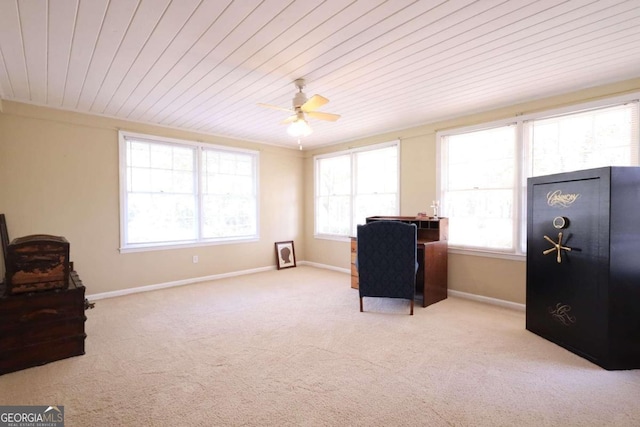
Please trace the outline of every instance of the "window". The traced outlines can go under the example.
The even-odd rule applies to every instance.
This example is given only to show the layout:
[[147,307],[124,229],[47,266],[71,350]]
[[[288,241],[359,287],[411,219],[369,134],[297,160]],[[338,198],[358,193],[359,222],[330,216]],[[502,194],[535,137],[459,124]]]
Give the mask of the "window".
[[232,149],[203,144],[124,132],[120,132],[121,216],[121,249],[159,248],[179,245],[210,244],[215,242],[257,239],[257,168],[258,154],[252,151]]
[[571,111],[544,113],[523,117],[512,123],[494,123],[487,126],[439,132],[440,192],[442,215],[449,218],[449,245],[456,248],[522,255],[526,249],[526,181],[528,177],[606,166],[638,166],[639,137],[638,102],[625,102],[614,105],[591,105],[578,107]]
[[366,217],[376,215],[398,215],[399,207],[399,142],[382,144],[315,157],[315,235],[348,237],[355,234],[357,225],[364,223]]
[[517,177],[516,164],[516,125],[499,127],[443,137],[442,144],[443,159],[442,172],[442,186],[448,190],[443,193],[441,203],[446,210],[444,216],[449,217],[449,244],[460,245],[477,248],[487,248],[499,250],[508,250],[513,247],[515,238],[512,224],[515,216],[516,201],[515,186]]
[[524,125],[526,140],[530,141],[529,157],[530,161],[530,177],[603,166],[629,166],[638,164],[638,110],[637,103],[629,103],[623,105],[543,119],[526,121]]

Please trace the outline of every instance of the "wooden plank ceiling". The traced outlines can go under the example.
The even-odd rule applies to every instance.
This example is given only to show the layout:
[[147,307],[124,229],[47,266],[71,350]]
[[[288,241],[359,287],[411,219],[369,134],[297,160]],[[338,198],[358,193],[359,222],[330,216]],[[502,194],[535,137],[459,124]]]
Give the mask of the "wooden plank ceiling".
[[257,106],[266,103],[289,108],[295,91],[293,80],[305,77],[307,96],[318,93],[332,101],[319,110],[342,115],[338,122],[309,121],[315,132],[301,142],[305,148],[328,145],[593,86],[640,77],[640,0],[420,0],[1,0],[0,5],[0,98],[296,148],[298,142],[286,134],[286,126],[280,123],[289,113]]

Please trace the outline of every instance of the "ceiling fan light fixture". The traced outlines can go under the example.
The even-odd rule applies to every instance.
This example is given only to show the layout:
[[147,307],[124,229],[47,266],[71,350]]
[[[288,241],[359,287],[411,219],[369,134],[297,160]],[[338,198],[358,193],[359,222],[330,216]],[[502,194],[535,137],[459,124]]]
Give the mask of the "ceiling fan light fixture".
[[305,79],[296,79],[294,83],[297,89],[297,91],[292,101],[292,108],[287,109],[275,105],[259,103],[258,106],[279,110],[288,111],[294,113],[280,123],[289,125],[287,131],[290,136],[298,139],[299,145],[301,138],[309,136],[313,131],[305,117],[309,117],[313,119],[329,121],[333,122],[339,119],[341,115],[317,111],[321,107],[330,101],[329,99],[317,94],[314,95],[309,99],[303,91],[305,84]]
[[308,123],[305,119],[299,116],[296,120],[291,123],[288,128],[287,131],[291,136],[296,138],[305,137],[312,133],[312,129]]

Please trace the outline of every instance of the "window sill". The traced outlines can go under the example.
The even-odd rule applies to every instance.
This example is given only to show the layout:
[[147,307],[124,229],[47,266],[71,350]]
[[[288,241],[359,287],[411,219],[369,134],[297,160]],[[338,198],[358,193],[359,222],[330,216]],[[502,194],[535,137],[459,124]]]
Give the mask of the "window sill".
[[119,253],[131,253],[179,249],[199,247],[222,245],[228,244],[245,243],[255,242],[259,241],[259,237],[247,237],[249,238],[221,240],[198,242],[192,242],[181,244],[150,245],[128,246],[119,248]]
[[[525,262],[526,260],[526,254],[519,254],[477,249],[466,248],[449,246],[448,253],[452,254],[456,254],[474,256],[489,258],[495,258],[502,259]],[[313,236],[315,239],[345,242],[350,242],[352,236],[317,234]]]
[[507,253],[495,251],[476,249],[463,248],[459,247],[451,247],[451,245],[448,249],[448,253],[453,254],[457,254],[490,258],[495,258],[526,262],[526,254]]
[[350,242],[351,238],[350,236],[338,235],[317,234],[315,234],[314,237],[315,239],[324,240],[328,240],[344,242]]

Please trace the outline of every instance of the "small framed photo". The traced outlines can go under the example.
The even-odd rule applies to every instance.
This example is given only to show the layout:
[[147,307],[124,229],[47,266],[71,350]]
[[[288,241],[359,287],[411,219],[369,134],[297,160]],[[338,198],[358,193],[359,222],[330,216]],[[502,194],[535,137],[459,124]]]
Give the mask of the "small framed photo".
[[286,268],[296,267],[296,262],[295,258],[294,245],[293,241],[284,241],[275,243],[275,248],[277,263],[277,268],[278,270]]

